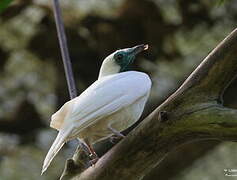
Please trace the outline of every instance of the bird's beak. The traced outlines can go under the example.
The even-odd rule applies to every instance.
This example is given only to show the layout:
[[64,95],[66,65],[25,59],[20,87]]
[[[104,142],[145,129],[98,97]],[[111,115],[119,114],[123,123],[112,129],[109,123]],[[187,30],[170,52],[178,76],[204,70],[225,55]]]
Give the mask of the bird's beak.
[[138,45],[134,47],[130,48],[129,49],[130,53],[134,55],[136,55],[141,52],[148,49],[149,45],[148,47],[148,44],[144,44],[146,45],[143,44],[142,45]]

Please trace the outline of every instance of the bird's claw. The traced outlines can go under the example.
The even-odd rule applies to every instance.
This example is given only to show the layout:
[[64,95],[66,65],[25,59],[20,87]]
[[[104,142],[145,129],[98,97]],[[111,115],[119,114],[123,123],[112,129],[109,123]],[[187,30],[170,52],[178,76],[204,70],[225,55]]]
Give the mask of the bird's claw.
[[[89,161],[89,162],[91,166],[95,166],[95,165],[99,159],[100,158],[96,157],[95,158]],[[90,155],[90,157],[91,157],[91,156]]]
[[124,135],[124,137],[122,136],[113,135],[110,137],[110,141],[112,144],[116,144],[117,143],[125,137]]
[[94,159],[99,157],[95,154],[91,154],[89,155],[90,159]]

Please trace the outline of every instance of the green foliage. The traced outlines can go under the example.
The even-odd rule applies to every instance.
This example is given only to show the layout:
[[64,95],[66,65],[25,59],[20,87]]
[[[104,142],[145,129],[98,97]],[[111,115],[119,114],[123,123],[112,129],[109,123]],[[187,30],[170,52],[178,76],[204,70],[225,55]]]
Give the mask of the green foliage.
[[9,6],[9,4],[14,0],[1,0],[0,3],[0,13]]
[[231,0],[219,0],[218,3],[218,5],[223,5],[227,2]]

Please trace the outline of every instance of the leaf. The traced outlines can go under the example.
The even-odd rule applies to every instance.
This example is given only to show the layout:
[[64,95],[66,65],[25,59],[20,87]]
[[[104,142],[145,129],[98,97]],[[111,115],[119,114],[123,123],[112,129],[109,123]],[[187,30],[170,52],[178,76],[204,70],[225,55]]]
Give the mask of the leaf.
[[9,6],[9,4],[14,0],[0,0],[0,13]]

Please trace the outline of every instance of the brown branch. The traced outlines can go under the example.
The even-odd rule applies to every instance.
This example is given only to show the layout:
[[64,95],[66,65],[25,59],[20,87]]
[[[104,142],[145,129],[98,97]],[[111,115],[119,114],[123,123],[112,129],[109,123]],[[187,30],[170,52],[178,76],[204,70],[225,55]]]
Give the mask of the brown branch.
[[[62,19],[61,11],[60,7],[59,2],[58,0],[53,0],[53,10],[56,24],[58,40],[59,40],[60,48],[63,62],[68,88],[71,100],[77,96],[77,92],[74,78],[72,68],[71,62],[68,49],[66,36],[65,34],[64,25]],[[74,174],[76,169],[78,171],[82,169],[83,166],[79,163],[80,161],[79,162],[81,156],[77,155],[78,153],[77,150],[74,156],[74,159],[68,159],[65,165],[65,168],[62,175],[60,179],[67,179],[71,177],[71,174]],[[79,151],[81,152],[80,154],[84,154],[87,152],[83,152]],[[78,148],[79,150],[79,145]]]
[[[215,99],[220,97],[225,89],[230,83],[236,75],[237,69],[237,64],[235,60],[237,60],[236,52],[237,42],[237,29],[236,29],[228,36],[210,53],[196,69],[187,79],[181,87],[182,91],[187,90],[187,89],[192,90],[199,95],[203,94],[205,98],[207,94],[211,95]],[[206,99],[203,100],[206,101]]]
[[224,90],[230,83],[236,75],[237,65],[236,61],[237,57],[237,30],[235,30],[213,50],[183,84],[180,88],[152,113],[134,130],[123,140],[116,145],[101,158],[94,167],[87,168],[83,173],[79,172],[74,178],[80,180],[105,180],[113,178],[114,180],[118,179],[133,180],[141,179],[153,168],[163,160],[170,151],[185,143],[192,141],[209,139],[232,140],[237,140],[237,111],[232,109],[225,108],[219,103]]
[[62,18],[61,11],[58,0],[53,0],[53,6],[55,21],[56,23],[57,33],[59,41],[62,58],[64,66],[65,73],[67,81],[68,88],[71,100],[77,96],[77,92],[74,78],[72,68],[71,62],[68,50],[67,41],[66,37],[63,23]]

